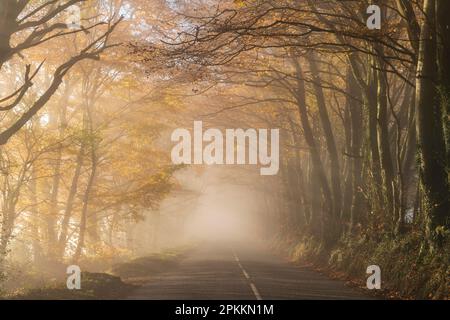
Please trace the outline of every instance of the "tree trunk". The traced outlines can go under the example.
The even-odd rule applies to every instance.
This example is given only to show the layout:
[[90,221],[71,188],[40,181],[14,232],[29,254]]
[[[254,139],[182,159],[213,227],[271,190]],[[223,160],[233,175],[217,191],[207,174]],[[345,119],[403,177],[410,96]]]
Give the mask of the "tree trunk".
[[96,173],[97,165],[97,160],[93,145],[92,148],[91,154],[92,160],[92,165],[90,174],[88,182],[83,198],[83,203],[81,215],[80,219],[79,236],[76,249],[73,257],[73,261],[76,262],[78,261],[81,255],[84,245],[87,226],[88,207],[90,196],[94,182]]
[[[378,139],[380,159],[382,176],[384,199],[386,199],[386,205],[384,208],[384,224],[387,224],[387,230],[392,230],[396,210],[394,203],[394,188],[395,190],[394,181],[394,168],[390,145],[390,140],[388,128],[389,119],[388,114],[388,108],[387,85],[385,75],[378,71],[377,81],[378,79],[378,101],[377,105],[378,113]],[[385,69],[384,63],[380,63],[380,68],[381,70]]]
[[67,125],[67,121],[66,116],[68,99],[70,94],[71,86],[70,82],[67,81],[61,102],[59,104],[59,117],[57,124],[59,127],[59,139],[60,143],[56,151],[56,157],[53,169],[53,175],[50,199],[50,211],[47,217],[47,252],[49,256],[58,258],[57,249],[55,245],[58,241],[56,228],[59,212],[58,199],[60,182],[61,180],[61,169],[63,148],[62,141],[64,137]]
[[442,109],[446,146],[447,164],[450,164],[450,21],[449,17],[450,13],[450,1],[446,0],[437,0],[437,14],[438,48],[437,46],[438,54],[438,68],[439,74],[441,103]]
[[436,0],[425,0],[424,11],[427,18],[422,23],[419,55],[416,82],[417,131],[420,154],[420,177],[423,199],[422,204],[426,222],[426,232],[432,249],[441,245],[443,238],[443,228],[449,225],[449,195],[448,174],[446,170],[446,154],[442,121],[442,115],[438,90],[436,86],[438,82],[437,49],[436,36],[434,27],[436,22],[435,6]]
[[346,155],[344,165],[344,190],[343,203],[341,215],[341,224],[349,225],[350,221],[351,209],[351,205],[354,191],[353,188],[353,167],[352,144],[352,132],[351,109],[351,100],[348,96],[345,103],[343,122],[345,141],[345,153]]
[[294,153],[295,179],[295,191],[294,197],[296,200],[296,204],[297,208],[295,213],[298,215],[298,221],[299,225],[303,227],[307,222],[307,217],[309,216],[308,209],[306,205],[307,202],[305,192],[305,182],[304,180],[300,149],[301,145],[298,134],[296,125],[290,115],[288,113],[288,121],[291,133],[291,138],[293,142],[293,146],[295,147]]
[[350,109],[351,125],[351,155],[352,188],[353,188],[350,214],[349,231],[351,234],[354,224],[360,222],[359,215],[363,209],[363,194],[362,162],[363,156],[362,158],[363,126],[363,112],[361,103],[357,102],[362,100],[362,96],[357,86],[356,80],[351,70],[347,70],[347,93],[351,96],[346,98]]
[[382,206],[383,201],[381,165],[378,137],[377,122],[377,100],[378,82],[377,73],[371,65],[368,74],[368,82],[365,97],[365,101],[368,117],[368,137],[370,149],[371,173],[373,179],[375,194],[375,202]]
[[39,220],[39,214],[37,192],[37,178],[36,169],[33,164],[32,171],[32,175],[30,183],[31,203],[32,203],[31,212],[29,223],[32,239],[32,243],[33,259],[34,263],[38,265],[42,262],[42,248],[40,243]]
[[342,201],[342,197],[340,173],[340,169],[336,144],[330,120],[326,106],[324,94],[322,87],[320,86],[321,80],[319,74],[319,69],[315,60],[315,56],[312,51],[308,56],[308,60],[312,74],[313,80],[313,86],[322,127],[324,134],[328,152],[330,159],[331,182],[333,197],[333,213],[336,220],[341,216]]
[[76,166],[72,180],[71,185],[66,203],[64,214],[61,224],[61,228],[56,250],[56,258],[62,259],[64,255],[67,239],[69,224],[70,220],[72,216],[73,208],[78,188],[79,179],[81,175],[81,170],[83,165],[83,161],[85,154],[85,142],[82,140],[80,148],[77,155],[76,162]]
[[297,106],[305,140],[309,147],[311,156],[314,175],[317,179],[324,197],[324,204],[326,213],[324,215],[320,212],[313,212],[312,215],[322,214],[324,220],[323,224],[327,230],[324,233],[325,239],[323,239],[326,247],[329,247],[336,238],[335,229],[335,217],[333,214],[333,202],[330,188],[328,184],[327,178],[314,135],[308,118],[308,114],[306,106],[306,99],[305,86],[301,67],[297,59],[293,59],[297,74],[297,88],[296,92]]

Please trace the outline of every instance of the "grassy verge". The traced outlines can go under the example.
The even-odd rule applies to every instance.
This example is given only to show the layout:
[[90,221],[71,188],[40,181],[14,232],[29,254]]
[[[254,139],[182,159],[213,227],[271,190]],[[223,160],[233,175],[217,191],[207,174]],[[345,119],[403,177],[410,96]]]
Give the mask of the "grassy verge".
[[119,299],[128,295],[136,287],[132,285],[124,282],[118,277],[103,273],[96,273],[82,272],[81,279],[81,290],[68,290],[65,284],[61,283],[55,283],[41,288],[31,289],[13,296],[4,297],[15,300],[83,300],[106,299]]
[[130,283],[138,283],[141,281],[145,281],[153,276],[174,268],[178,265],[183,258],[187,249],[185,248],[178,248],[165,251],[162,253],[157,253],[143,257],[137,258],[130,261],[113,265],[110,271],[111,274],[118,276]]
[[332,251],[325,251],[314,239],[305,237],[300,240],[278,241],[278,247],[284,247],[293,262],[309,262],[315,267],[325,272],[332,277],[348,281],[359,288],[365,288],[367,279],[366,268],[370,265],[378,265],[381,269],[382,290],[372,290],[371,293],[387,298],[400,299],[450,299],[450,244],[449,240],[440,252],[430,253],[424,248],[422,238],[417,234],[412,234],[396,240],[387,238],[377,241],[363,238],[355,239],[342,239]]
[[[27,300],[101,300],[122,299],[127,297],[136,288],[158,274],[169,270],[176,267],[190,248],[184,247],[166,250],[161,253],[156,253],[130,260],[126,262],[116,263],[100,272],[82,272],[81,279],[81,290],[71,290],[67,289],[65,281],[65,265],[60,265],[58,269],[58,277],[51,278],[41,273],[22,275],[20,277],[36,278],[40,279],[38,287],[22,289],[18,289],[11,293],[0,295],[0,299]],[[101,260],[95,265],[102,265]],[[84,270],[85,265],[80,265],[82,270]],[[47,281],[42,280],[47,277]],[[47,284],[42,285],[43,281]]]

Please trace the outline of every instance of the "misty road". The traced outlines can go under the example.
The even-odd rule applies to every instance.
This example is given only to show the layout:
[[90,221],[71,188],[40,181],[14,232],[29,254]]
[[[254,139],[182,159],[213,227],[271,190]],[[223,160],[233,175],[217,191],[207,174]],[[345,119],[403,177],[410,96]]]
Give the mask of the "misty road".
[[371,297],[349,287],[342,281],[331,279],[307,267],[295,266],[288,263],[260,248],[250,247],[240,244],[228,245],[204,244],[189,254],[176,269],[168,271],[155,277],[132,293],[127,299],[186,300],[254,300],[300,299],[370,299]]

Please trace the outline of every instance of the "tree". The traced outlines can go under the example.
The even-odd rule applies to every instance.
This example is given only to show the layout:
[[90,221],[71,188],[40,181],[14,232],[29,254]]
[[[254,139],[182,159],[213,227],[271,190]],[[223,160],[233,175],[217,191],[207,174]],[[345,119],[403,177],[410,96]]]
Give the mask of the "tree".
[[432,245],[441,245],[444,231],[449,225],[449,191],[445,144],[442,120],[442,109],[440,104],[438,84],[439,80],[437,60],[436,16],[436,2],[432,0],[424,0],[424,11],[425,17],[421,25],[421,30],[416,83],[417,132],[420,152],[420,178],[423,195],[423,208],[427,221],[426,230]]
[[[6,0],[0,8],[0,24],[2,32],[0,47],[0,70],[5,63],[9,61],[16,55],[22,55],[25,50],[37,47],[54,39],[80,33],[88,33],[95,28],[104,26],[105,30],[102,34],[86,44],[79,52],[57,67],[53,74],[53,79],[47,89],[35,99],[23,113],[0,133],[0,145],[4,145],[16,133],[48,102],[58,89],[67,73],[80,61],[88,59],[99,59],[100,54],[116,45],[108,43],[109,37],[120,21],[103,21],[87,27],[82,27],[75,30],[69,30],[68,24],[54,21],[61,13],[72,5],[84,3],[86,0],[69,0],[62,4],[55,6],[59,1],[54,0],[32,6],[29,0]],[[22,101],[33,84],[33,80],[42,68],[44,61],[35,70],[31,71],[31,65],[25,66],[24,83],[18,89],[0,100],[4,105],[0,106],[0,111],[4,112],[15,109]],[[16,45],[11,45],[12,38],[19,34],[28,33],[24,40]]]

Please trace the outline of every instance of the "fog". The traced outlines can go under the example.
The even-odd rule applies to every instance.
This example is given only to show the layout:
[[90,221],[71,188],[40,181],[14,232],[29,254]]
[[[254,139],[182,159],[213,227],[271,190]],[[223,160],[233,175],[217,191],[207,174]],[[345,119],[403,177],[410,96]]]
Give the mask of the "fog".
[[239,168],[231,166],[202,166],[200,167],[188,167],[176,173],[177,188],[162,202],[158,212],[150,212],[146,215],[145,220],[139,223],[133,232],[134,234],[136,254],[143,254],[162,251],[172,247],[196,244],[200,242],[209,242],[223,244],[240,242],[253,243],[264,240],[265,212],[266,204],[263,193],[255,188],[255,184],[262,182],[254,179],[262,179],[258,172],[257,168]]
[[205,185],[198,200],[198,205],[192,213],[191,217],[186,225],[187,239],[226,241],[242,241],[254,240],[260,236],[260,228],[261,220],[258,219],[259,207],[258,200],[261,196],[249,185],[239,185],[228,182],[226,178],[238,173],[232,169],[224,169],[208,167],[201,179]]

